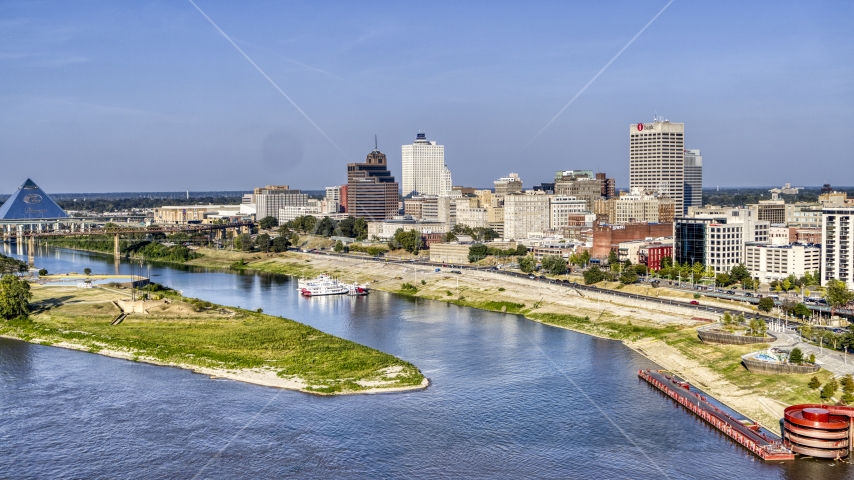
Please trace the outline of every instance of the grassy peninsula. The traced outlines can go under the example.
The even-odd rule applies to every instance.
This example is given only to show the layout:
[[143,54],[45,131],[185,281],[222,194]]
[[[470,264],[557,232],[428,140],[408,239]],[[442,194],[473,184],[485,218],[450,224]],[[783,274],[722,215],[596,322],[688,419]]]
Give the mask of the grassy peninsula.
[[[48,345],[55,345],[141,361],[192,369],[209,375],[323,394],[351,393],[420,388],[426,386],[426,380],[414,365],[393,356],[323,332],[292,320],[181,297],[170,291],[163,299],[130,305],[124,292],[111,289],[32,286],[34,311],[29,318],[0,322],[0,335]],[[121,313],[121,308],[135,308],[146,313],[132,313],[118,326],[110,323]]]

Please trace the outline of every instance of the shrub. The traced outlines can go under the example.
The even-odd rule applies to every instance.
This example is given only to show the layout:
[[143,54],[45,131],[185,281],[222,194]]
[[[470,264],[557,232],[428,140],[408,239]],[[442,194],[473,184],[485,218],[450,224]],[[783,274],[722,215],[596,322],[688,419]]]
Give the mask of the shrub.
[[814,364],[816,360],[815,359],[815,355],[811,353],[809,357],[809,362]]
[[500,292],[502,292],[506,290],[504,287],[499,287],[498,290]]
[[701,298],[701,294],[697,293],[694,293],[693,296],[694,299],[699,299]]
[[813,376],[807,385],[810,388],[814,390],[819,388],[821,385],[821,383],[816,376]]
[[796,347],[790,352],[789,357],[789,363],[798,364],[804,363],[803,362],[803,355],[802,351],[798,348]]
[[589,285],[597,283],[601,281],[605,278],[604,274],[598,266],[594,265],[584,272],[583,276],[585,284]]
[[403,283],[401,286],[401,292],[408,294],[413,294],[417,293],[418,289],[416,286],[409,283]]
[[421,281],[421,285],[426,285],[426,281],[422,279]]
[[841,386],[844,392],[850,393],[854,393],[854,379],[851,374],[847,374],[840,381]]
[[48,270],[43,268],[39,270],[38,273],[40,276],[44,276],[48,274]]

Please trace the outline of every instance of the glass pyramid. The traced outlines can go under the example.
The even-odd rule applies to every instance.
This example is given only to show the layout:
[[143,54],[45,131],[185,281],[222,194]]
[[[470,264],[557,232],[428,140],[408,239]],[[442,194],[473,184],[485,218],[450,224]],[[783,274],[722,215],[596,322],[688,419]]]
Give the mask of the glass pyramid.
[[54,218],[67,218],[68,216],[56,203],[56,202],[30,179],[27,179],[16,192],[12,194],[0,208],[0,220],[31,219]]

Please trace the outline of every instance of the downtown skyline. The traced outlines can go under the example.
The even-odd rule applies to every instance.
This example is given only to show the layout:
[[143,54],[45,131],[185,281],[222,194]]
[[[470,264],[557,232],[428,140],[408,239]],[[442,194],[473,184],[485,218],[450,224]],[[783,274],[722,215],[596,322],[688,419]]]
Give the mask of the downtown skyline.
[[724,4],[713,6],[674,1],[539,137],[533,138],[668,2],[603,5],[540,3],[524,7],[512,4],[377,4],[354,10],[338,3],[267,2],[249,7],[197,0],[196,4],[317,124],[317,130],[188,2],[159,2],[130,7],[93,2],[72,7],[61,3],[2,5],[0,96],[0,154],[6,161],[7,193],[29,176],[53,192],[93,191],[242,190],[269,183],[285,183],[312,190],[346,182],[346,163],[361,161],[373,147],[375,133],[394,177],[401,178],[401,148],[421,130],[447,148],[445,160],[457,185],[485,186],[509,172],[519,172],[527,187],[549,179],[556,170],[584,168],[608,172],[620,186],[628,185],[629,146],[624,133],[629,124],[651,121],[654,113],[685,125],[685,148],[703,151],[705,186],[854,184],[849,165],[854,141],[845,129],[854,121],[850,25],[854,10],[844,3],[752,5]]

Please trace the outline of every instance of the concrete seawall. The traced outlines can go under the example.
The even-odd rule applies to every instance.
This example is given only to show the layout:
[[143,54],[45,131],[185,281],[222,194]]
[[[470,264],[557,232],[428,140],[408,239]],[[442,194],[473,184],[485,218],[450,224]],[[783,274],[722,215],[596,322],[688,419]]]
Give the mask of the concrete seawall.
[[736,335],[718,331],[713,331],[705,329],[698,329],[698,336],[702,342],[712,344],[725,344],[740,345],[764,343],[771,343],[775,341],[776,337],[766,334],[766,337],[757,337],[740,335]]
[[802,365],[781,363],[774,363],[748,358],[742,358],[742,362],[751,373],[772,375],[787,374],[809,374],[819,372],[820,366],[813,364],[806,364]]

